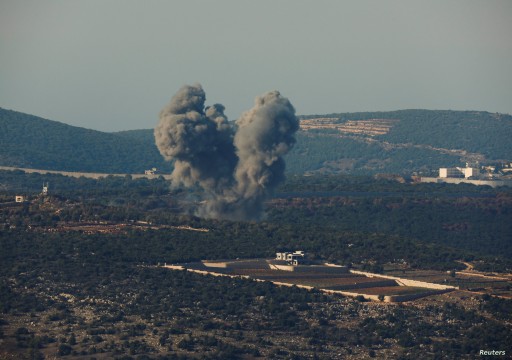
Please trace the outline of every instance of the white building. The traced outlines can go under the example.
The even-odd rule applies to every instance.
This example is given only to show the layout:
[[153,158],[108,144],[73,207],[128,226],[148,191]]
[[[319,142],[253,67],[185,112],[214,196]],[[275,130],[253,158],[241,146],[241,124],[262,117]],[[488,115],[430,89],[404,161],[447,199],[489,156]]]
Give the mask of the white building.
[[16,195],[15,198],[15,202],[18,203],[22,203],[26,201],[26,200],[25,196],[20,195]]
[[300,262],[304,261],[306,255],[304,251],[294,251],[293,253],[291,252],[280,252],[276,253],[276,260],[283,260],[288,262],[289,264],[294,265],[299,265],[299,261]]
[[464,170],[464,177],[467,178],[474,177],[478,177],[480,174],[480,172],[478,168],[470,167],[466,167],[466,168],[462,170]]
[[439,171],[439,177],[442,178],[464,178],[477,177],[481,174],[478,168],[468,166],[468,167],[463,168],[459,167],[453,168],[440,168]]
[[440,168],[439,171],[439,177],[442,178],[455,178],[464,177],[463,171],[462,173],[459,168]]

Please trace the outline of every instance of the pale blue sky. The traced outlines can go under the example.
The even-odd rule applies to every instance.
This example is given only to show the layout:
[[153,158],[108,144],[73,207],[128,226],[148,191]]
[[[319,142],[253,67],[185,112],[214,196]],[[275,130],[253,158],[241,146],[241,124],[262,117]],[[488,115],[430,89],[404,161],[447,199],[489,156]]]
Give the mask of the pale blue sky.
[[412,108],[469,110],[512,113],[512,1],[431,0],[427,1],[401,0],[379,1],[221,0],[145,1],[123,0],[0,0],[0,107],[24,112],[82,127],[108,131],[148,128],[156,126],[159,111],[182,85],[200,82],[206,91],[208,104],[219,102],[225,105],[227,115],[233,120],[252,106],[254,97],[266,91],[277,89],[293,103],[299,114],[365,111],[382,111]]

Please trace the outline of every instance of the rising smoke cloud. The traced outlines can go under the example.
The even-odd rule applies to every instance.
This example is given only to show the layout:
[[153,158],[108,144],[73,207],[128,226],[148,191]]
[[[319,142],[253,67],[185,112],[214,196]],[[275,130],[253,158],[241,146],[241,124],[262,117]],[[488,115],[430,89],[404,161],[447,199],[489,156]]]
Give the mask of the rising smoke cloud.
[[200,84],[183,86],[160,113],[160,120],[154,132],[157,147],[166,160],[174,161],[174,170],[172,174],[172,182],[174,186],[199,187],[203,190],[204,200],[196,210],[196,214],[200,217],[235,220],[258,220],[263,216],[263,202],[284,179],[285,164],[283,157],[292,147],[295,142],[294,133],[298,130],[299,126],[294,109],[289,100],[281,96],[278,91],[272,91],[256,98],[254,107],[243,114],[233,127],[229,122],[223,112],[224,106],[217,104],[205,108],[206,95]]

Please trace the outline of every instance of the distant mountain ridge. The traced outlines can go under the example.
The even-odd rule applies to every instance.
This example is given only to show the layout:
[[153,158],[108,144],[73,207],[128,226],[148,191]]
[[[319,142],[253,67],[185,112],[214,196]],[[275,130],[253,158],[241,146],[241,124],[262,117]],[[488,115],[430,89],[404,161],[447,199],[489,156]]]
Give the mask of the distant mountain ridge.
[[[388,112],[369,112],[300,116],[301,126],[294,149],[286,157],[288,173],[396,173],[403,174],[435,172],[439,166],[459,166],[466,161],[495,162],[512,160],[512,115],[472,111],[401,110]],[[68,171],[119,173],[142,173],[146,169],[156,167],[166,172],[171,171],[173,165],[164,161],[154,144],[153,129],[136,130],[108,133],[76,127],[26,114],[0,108],[0,165]]]
[[[334,114],[301,116],[301,132],[295,149],[289,157],[292,172],[337,172],[376,173],[380,172],[403,173],[435,173],[439,167],[459,166],[466,162],[495,163],[512,161],[512,116],[478,111],[425,110],[398,110],[400,111],[380,112],[339,113]],[[312,158],[316,160],[307,162]]]
[[0,165],[53,170],[118,173],[139,173],[153,167],[163,168],[171,166],[163,160],[154,143],[148,143],[147,139],[139,139],[118,133],[108,133],[77,127],[27,114],[0,108]]

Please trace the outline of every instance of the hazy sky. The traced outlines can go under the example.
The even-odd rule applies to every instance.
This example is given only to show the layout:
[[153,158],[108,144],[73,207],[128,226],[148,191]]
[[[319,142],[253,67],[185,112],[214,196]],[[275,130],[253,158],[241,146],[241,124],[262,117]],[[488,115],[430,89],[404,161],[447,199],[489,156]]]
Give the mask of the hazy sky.
[[0,0],[0,107],[24,112],[82,127],[108,131],[148,128],[156,126],[159,111],[183,84],[201,83],[206,91],[208,105],[218,102],[225,105],[228,117],[233,120],[252,106],[254,97],[266,91],[277,89],[295,105],[298,114],[319,114],[337,112],[380,111],[410,108],[472,110],[512,113],[512,1],[430,0],[426,1],[256,0],[179,1],[85,0]]

